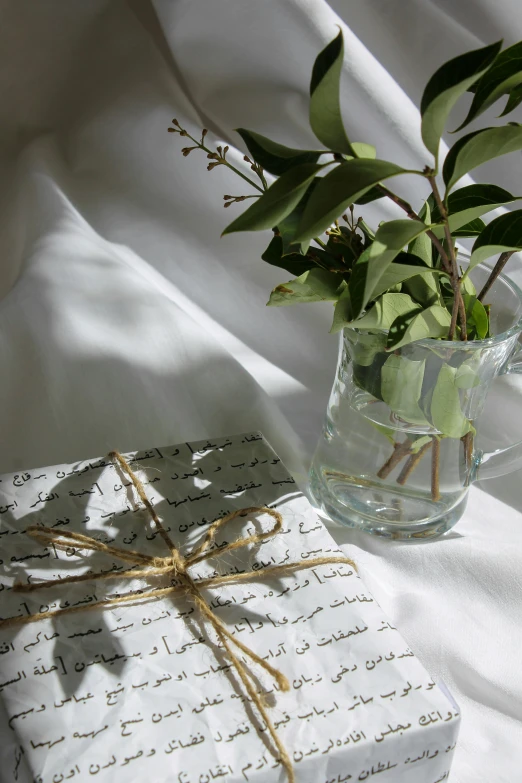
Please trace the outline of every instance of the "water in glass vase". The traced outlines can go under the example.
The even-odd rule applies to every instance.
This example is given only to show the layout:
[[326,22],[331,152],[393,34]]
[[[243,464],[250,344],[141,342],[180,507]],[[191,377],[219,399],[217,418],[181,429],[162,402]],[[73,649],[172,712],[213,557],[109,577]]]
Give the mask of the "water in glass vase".
[[[513,282],[500,275],[488,296],[491,307],[490,327],[493,336],[480,340],[465,341],[419,340],[390,351],[386,350],[386,335],[347,327],[342,334],[338,364],[324,425],[311,466],[309,489],[312,502],[318,511],[343,524],[385,537],[405,540],[437,537],[452,527],[460,518],[465,508],[469,486],[474,480],[503,475],[522,467],[522,442],[488,451],[481,449],[481,417],[489,391],[500,373],[522,373],[522,293]],[[488,271],[478,268],[473,271],[481,288],[487,280]]]
[[422,428],[390,421],[390,414],[385,405],[375,400],[350,399],[335,386],[321,437],[315,453],[310,476],[310,491],[316,506],[334,520],[389,538],[424,538],[439,535],[451,527],[460,517],[467,501],[467,465],[465,444],[457,439],[439,439]]

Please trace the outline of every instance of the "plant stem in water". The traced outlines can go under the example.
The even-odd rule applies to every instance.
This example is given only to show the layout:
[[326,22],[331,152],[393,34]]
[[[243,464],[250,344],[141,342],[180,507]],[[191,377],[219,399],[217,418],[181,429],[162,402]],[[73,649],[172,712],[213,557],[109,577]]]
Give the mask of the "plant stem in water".
[[397,483],[404,486],[406,482],[411,474],[415,469],[427,451],[432,445],[431,441],[427,443],[415,453],[411,454],[397,479]]
[[468,474],[471,469],[472,463],[472,459],[474,442],[473,433],[469,432],[461,438],[464,448],[464,455],[465,463]]
[[431,477],[431,496],[433,501],[437,501],[440,500],[440,439],[434,436],[432,440],[433,445],[432,454]]
[[406,455],[410,453],[411,447],[411,442],[408,437],[402,443],[396,442],[394,445],[394,450],[390,457],[382,466],[377,473],[377,476],[382,479],[385,479]]

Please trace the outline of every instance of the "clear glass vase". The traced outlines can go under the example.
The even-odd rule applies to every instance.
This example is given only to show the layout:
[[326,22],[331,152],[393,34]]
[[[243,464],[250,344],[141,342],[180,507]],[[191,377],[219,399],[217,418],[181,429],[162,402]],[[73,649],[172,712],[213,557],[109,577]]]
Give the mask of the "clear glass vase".
[[[465,509],[470,484],[477,479],[499,476],[522,467],[522,442],[490,452],[480,450],[481,416],[487,396],[496,377],[508,372],[522,372],[522,352],[519,340],[522,329],[522,293],[507,277],[500,275],[487,297],[491,310],[491,338],[468,342],[427,339],[411,343],[391,352],[385,351],[386,335],[347,328],[342,332],[338,365],[323,428],[312,463],[309,486],[312,501],[318,510],[337,522],[385,537],[402,540],[437,537],[455,525]],[[476,268],[472,277],[479,291],[490,273]]]

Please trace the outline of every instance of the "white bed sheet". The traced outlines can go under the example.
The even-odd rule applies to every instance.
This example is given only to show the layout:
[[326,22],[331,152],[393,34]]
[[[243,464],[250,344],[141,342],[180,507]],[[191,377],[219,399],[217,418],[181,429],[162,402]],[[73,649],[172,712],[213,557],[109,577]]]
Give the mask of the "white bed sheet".
[[[428,76],[446,58],[504,36],[507,44],[522,38],[522,12],[517,0],[301,0],[117,0],[1,0],[0,51],[0,367],[0,472],[94,456],[113,448],[127,450],[260,428],[293,471],[302,477],[319,431],[336,361],[337,341],[328,334],[330,311],[326,305],[265,310],[268,291],[285,277],[258,259],[268,239],[265,235],[218,236],[235,209],[222,210],[222,193],[238,191],[238,179],[222,169],[207,173],[203,156],[180,157],[180,140],[165,131],[174,116],[195,130],[204,125],[230,144],[235,126],[248,126],[296,146],[312,142],[307,120],[307,86],[314,57],[342,24],[347,49],[343,87],[346,121],[351,137],[376,144],[382,157],[417,166],[426,162],[419,136],[416,106]],[[520,473],[473,488],[466,516],[453,533],[432,545],[393,545],[337,528],[331,530],[360,565],[363,578],[432,674],[445,680],[462,707],[462,727],[451,783],[516,783],[522,767],[522,628],[522,502]],[[520,192],[520,155],[485,166],[485,174],[513,192]],[[510,380],[496,401],[513,431],[520,425],[521,386]],[[415,181],[404,181],[401,192],[418,203],[421,196]],[[395,213],[380,202],[369,210],[378,221]]]

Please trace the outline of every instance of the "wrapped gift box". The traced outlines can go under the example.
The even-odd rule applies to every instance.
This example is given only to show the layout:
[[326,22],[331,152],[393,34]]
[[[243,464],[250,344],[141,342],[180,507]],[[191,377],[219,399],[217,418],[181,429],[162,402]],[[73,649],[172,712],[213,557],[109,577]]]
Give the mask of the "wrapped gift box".
[[[292,690],[282,694],[262,669],[251,667],[268,702],[272,721],[293,762],[297,780],[308,783],[342,783],[376,779],[380,783],[438,783],[448,778],[459,725],[458,708],[445,689],[434,683],[349,565],[327,564],[276,577],[263,571],[274,564],[342,554],[280,460],[259,433],[252,433],[126,455],[170,535],[184,552],[199,542],[210,522],[240,507],[267,505],[283,514],[283,532],[259,545],[243,548],[194,567],[193,576],[256,570],[255,579],[205,590],[208,602],[230,631],[289,678]],[[149,601],[137,592],[133,603],[54,617],[0,631],[0,781],[25,783],[60,783],[65,780],[129,783],[148,777],[158,783],[205,783],[226,778],[227,783],[285,781],[286,772],[272,754],[264,726],[214,635],[189,598],[175,595]],[[162,578],[86,581],[23,594],[12,590],[12,583],[56,579],[93,570],[116,574],[129,566],[103,553],[85,553],[72,546],[64,552],[23,535],[30,524],[80,532],[117,546],[159,556],[168,554],[143,505],[138,503],[130,481],[106,458],[1,476],[0,488],[1,611],[2,618],[94,603],[114,593],[160,586]],[[239,534],[261,529],[263,516],[234,521]],[[219,548],[234,532],[227,528],[214,544]]]

